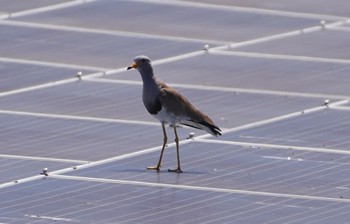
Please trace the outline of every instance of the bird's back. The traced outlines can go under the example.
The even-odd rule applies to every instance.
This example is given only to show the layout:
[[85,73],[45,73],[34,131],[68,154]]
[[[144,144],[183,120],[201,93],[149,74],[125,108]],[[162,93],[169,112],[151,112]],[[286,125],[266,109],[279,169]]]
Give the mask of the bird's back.
[[177,123],[189,126],[196,128],[205,130],[209,133],[216,136],[221,135],[220,131],[221,131],[219,127],[215,125],[212,119],[208,116],[199,110],[194,106],[193,106],[191,102],[179,92],[160,81],[158,81],[158,86],[160,86],[160,93],[158,97],[160,103],[161,103],[162,107],[171,118],[173,120]]

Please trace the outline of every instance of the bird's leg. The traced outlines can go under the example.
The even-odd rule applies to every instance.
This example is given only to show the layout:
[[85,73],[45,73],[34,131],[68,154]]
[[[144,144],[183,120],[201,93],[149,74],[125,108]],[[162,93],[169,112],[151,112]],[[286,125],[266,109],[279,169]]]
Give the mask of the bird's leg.
[[163,155],[167,141],[167,136],[164,124],[162,123],[163,136],[164,136],[162,149],[160,155],[159,160],[157,166],[150,166],[146,168],[149,170],[155,170],[159,171],[161,166],[161,163]]
[[176,125],[174,125],[175,140],[176,144],[177,156],[177,161],[178,165],[177,169],[168,169],[168,172],[173,172],[182,173],[180,162],[179,147],[179,139],[177,134]]

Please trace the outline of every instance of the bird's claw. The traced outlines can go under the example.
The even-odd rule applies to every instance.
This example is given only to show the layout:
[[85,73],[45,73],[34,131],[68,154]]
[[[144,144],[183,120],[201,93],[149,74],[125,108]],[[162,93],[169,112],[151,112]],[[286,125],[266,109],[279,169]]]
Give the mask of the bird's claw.
[[160,166],[148,166],[147,169],[150,170],[156,170],[158,173],[160,170]]

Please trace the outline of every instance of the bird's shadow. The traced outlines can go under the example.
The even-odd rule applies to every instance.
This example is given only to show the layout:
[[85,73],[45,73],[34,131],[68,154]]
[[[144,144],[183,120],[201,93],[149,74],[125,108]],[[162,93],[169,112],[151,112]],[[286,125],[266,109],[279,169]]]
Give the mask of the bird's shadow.
[[183,170],[183,173],[170,172],[166,169],[160,170],[161,171],[148,170],[145,168],[143,169],[127,169],[113,170],[114,172],[123,173],[146,173],[153,174],[151,173],[158,174],[169,174],[188,175],[192,174],[199,175],[208,174],[211,172],[205,171],[199,171]]

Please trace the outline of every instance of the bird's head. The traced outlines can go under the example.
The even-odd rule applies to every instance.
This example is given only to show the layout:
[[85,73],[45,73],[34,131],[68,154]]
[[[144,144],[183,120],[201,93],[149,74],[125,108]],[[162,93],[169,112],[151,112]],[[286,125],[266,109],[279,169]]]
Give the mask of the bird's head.
[[133,68],[134,68],[140,71],[144,70],[148,70],[153,68],[151,66],[151,62],[150,60],[147,56],[141,55],[136,57],[135,56],[134,62],[126,69],[129,70]]

